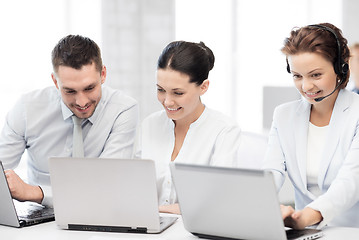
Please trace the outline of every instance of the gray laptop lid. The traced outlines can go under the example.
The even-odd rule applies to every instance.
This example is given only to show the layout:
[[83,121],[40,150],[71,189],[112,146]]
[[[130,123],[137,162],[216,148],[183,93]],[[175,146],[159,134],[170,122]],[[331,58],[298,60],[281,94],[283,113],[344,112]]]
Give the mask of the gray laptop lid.
[[66,229],[85,230],[108,231],[120,231],[129,232],[144,231],[150,233],[161,232],[158,208],[155,167],[153,160],[131,159],[79,158],[49,158],[50,172],[56,223],[62,228]]
[[4,169],[2,164],[0,161],[0,214],[0,224],[9,226],[20,227],[20,224],[18,218],[12,198],[9,189],[5,174],[4,173]]
[[171,170],[179,202],[185,228],[190,232],[196,235],[204,237],[216,236],[228,238],[243,239],[270,239],[283,240],[287,239],[283,222],[281,215],[280,208],[273,177],[270,172],[242,169],[211,167],[207,166],[189,165],[177,163],[171,163]]

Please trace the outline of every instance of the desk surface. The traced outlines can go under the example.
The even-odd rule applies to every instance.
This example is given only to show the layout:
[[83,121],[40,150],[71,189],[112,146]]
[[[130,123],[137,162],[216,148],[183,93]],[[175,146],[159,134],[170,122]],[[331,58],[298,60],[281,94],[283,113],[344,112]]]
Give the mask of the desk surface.
[[[22,240],[24,239],[29,240],[47,240],[50,238],[56,240],[64,239],[69,240],[73,239],[80,240],[99,240],[128,239],[136,240],[143,239],[184,240],[199,239],[186,231],[180,218],[176,222],[176,223],[162,233],[160,234],[136,234],[114,233],[96,232],[76,231],[62,230],[58,228],[55,222],[45,223],[23,228],[16,228],[4,226],[0,226],[0,233],[1,239]],[[357,240],[359,237],[359,228],[333,228],[324,228],[324,235],[320,240],[336,240],[340,239],[351,240]]]

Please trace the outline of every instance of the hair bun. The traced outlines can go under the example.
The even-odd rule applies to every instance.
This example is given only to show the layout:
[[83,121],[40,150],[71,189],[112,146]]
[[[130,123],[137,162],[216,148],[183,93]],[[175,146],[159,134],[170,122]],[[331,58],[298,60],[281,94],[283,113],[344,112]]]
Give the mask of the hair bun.
[[207,70],[212,70],[214,66],[215,58],[213,53],[212,50],[205,45],[204,42],[200,41],[200,43],[198,45],[204,50],[205,50],[208,56],[209,64],[209,69]]

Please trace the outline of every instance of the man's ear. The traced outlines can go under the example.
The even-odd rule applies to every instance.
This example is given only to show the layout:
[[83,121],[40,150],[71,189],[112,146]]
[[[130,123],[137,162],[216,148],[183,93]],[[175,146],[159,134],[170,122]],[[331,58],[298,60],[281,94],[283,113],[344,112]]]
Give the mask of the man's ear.
[[107,74],[107,70],[105,66],[103,66],[101,72],[101,84],[103,84],[105,82]]
[[52,73],[51,76],[54,83],[57,89],[59,89],[58,82],[56,78],[54,73]]
[[201,95],[202,95],[207,92],[207,91],[209,87],[209,81],[207,78],[206,81],[205,79],[201,85],[200,84],[201,91]]

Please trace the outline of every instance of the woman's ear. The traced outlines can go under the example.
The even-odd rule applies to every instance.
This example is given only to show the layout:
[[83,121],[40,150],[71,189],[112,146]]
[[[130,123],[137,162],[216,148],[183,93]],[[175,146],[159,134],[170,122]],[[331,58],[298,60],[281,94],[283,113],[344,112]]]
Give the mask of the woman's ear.
[[203,95],[208,90],[209,86],[209,80],[207,79],[205,80],[204,80],[202,84],[200,86],[201,91],[201,95]]

